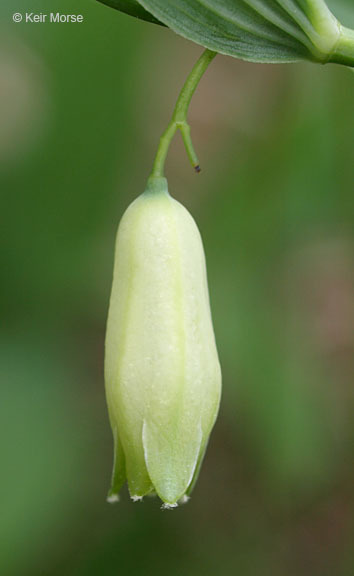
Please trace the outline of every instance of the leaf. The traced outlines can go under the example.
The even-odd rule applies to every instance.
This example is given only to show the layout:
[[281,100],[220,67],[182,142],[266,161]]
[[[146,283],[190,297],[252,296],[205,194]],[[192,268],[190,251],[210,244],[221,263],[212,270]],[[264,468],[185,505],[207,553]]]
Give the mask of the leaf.
[[283,62],[304,59],[322,62],[326,62],[335,46],[339,36],[339,24],[323,0],[138,0],[141,5],[163,23],[182,36],[214,51],[252,61],[265,62]]
[[100,2],[115,9],[130,15],[139,19],[143,20],[157,24],[161,24],[157,19],[146,10],[135,0],[97,0]]

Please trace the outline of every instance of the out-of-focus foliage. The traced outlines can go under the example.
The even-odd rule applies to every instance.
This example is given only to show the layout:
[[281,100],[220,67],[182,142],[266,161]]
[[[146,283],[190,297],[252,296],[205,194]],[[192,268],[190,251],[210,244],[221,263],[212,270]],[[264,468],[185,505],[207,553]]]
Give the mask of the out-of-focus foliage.
[[327,4],[330,9],[333,13],[341,22],[347,26],[352,27],[354,26],[354,9],[353,5],[352,0],[327,0]]
[[[97,3],[61,1],[60,11],[84,14],[82,25],[12,24],[13,4],[7,1],[0,6],[0,161],[1,223],[0,428],[1,467],[0,566],[7,576],[114,576],[118,574],[198,575],[347,576],[354,572],[353,413],[354,331],[353,76],[347,69],[300,64],[289,67],[252,65],[217,56],[195,96],[189,116],[203,171],[198,177],[192,172],[180,141],[172,146],[166,169],[171,193],[190,209],[202,233],[207,259],[213,317],[223,373],[224,388],[221,411],[198,484],[188,505],[171,512],[162,512],[153,498],[134,505],[125,493],[120,504],[113,508],[104,502],[110,480],[112,441],[106,411],[103,383],[104,332],[111,284],[115,231],[124,209],[144,188],[160,134],[168,121],[178,91],[200,50],[163,29],[139,22]],[[33,0],[31,11],[59,10],[54,1]],[[29,2],[20,0],[15,10],[25,12]]]

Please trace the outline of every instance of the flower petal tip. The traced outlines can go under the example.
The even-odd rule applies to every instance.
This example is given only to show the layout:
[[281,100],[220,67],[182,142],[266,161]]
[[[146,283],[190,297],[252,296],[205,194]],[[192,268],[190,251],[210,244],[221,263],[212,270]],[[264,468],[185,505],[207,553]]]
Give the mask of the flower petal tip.
[[177,502],[175,503],[163,503],[161,507],[161,510],[170,510],[175,508],[178,507],[178,503]]
[[131,495],[131,500],[133,500],[133,502],[142,502],[143,500],[143,496],[133,495]]
[[107,502],[111,504],[115,504],[115,503],[119,502],[120,499],[118,494],[112,493],[112,494],[110,493],[107,497]]

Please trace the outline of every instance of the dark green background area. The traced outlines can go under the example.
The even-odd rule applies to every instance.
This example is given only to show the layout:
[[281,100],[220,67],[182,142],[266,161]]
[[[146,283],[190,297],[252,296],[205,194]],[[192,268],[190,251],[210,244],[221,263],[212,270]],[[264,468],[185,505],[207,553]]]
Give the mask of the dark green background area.
[[161,511],[156,499],[133,505],[125,491],[116,507],[105,503],[111,473],[112,441],[106,411],[103,380],[104,335],[111,281],[115,232],[124,209],[144,188],[159,138],[168,121],[179,89],[201,50],[160,27],[140,22],[93,1],[60,2],[60,11],[84,14],[83,24],[13,24],[12,12],[59,10],[53,0],[6,2],[0,7],[0,192],[1,196],[0,369],[1,398],[0,407],[0,568],[6,576],[180,575],[349,576],[354,572],[353,410],[354,336],[354,155],[353,74],[345,68],[304,64],[281,66],[248,64],[217,56],[198,89],[189,114],[203,173],[195,176],[179,139],[173,144],[166,167],[171,194],[186,205],[198,223],[204,241],[215,330],[223,373],[223,400],[200,477],[190,503],[173,511]]

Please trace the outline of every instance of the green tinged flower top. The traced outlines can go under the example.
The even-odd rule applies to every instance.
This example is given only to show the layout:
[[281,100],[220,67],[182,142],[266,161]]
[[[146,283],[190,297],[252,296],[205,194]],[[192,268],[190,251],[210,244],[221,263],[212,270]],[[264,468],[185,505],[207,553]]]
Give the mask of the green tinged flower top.
[[108,500],[115,501],[123,484],[127,480],[131,498],[137,500],[148,494],[157,494],[167,507],[173,507],[189,495],[195,481],[218,410],[221,386],[221,375],[211,319],[204,253],[199,231],[193,219],[186,209],[169,195],[165,178],[151,179],[147,190],[130,205],[122,218],[117,235],[113,281],[106,338],[105,373],[107,401],[115,446],[114,470]]

